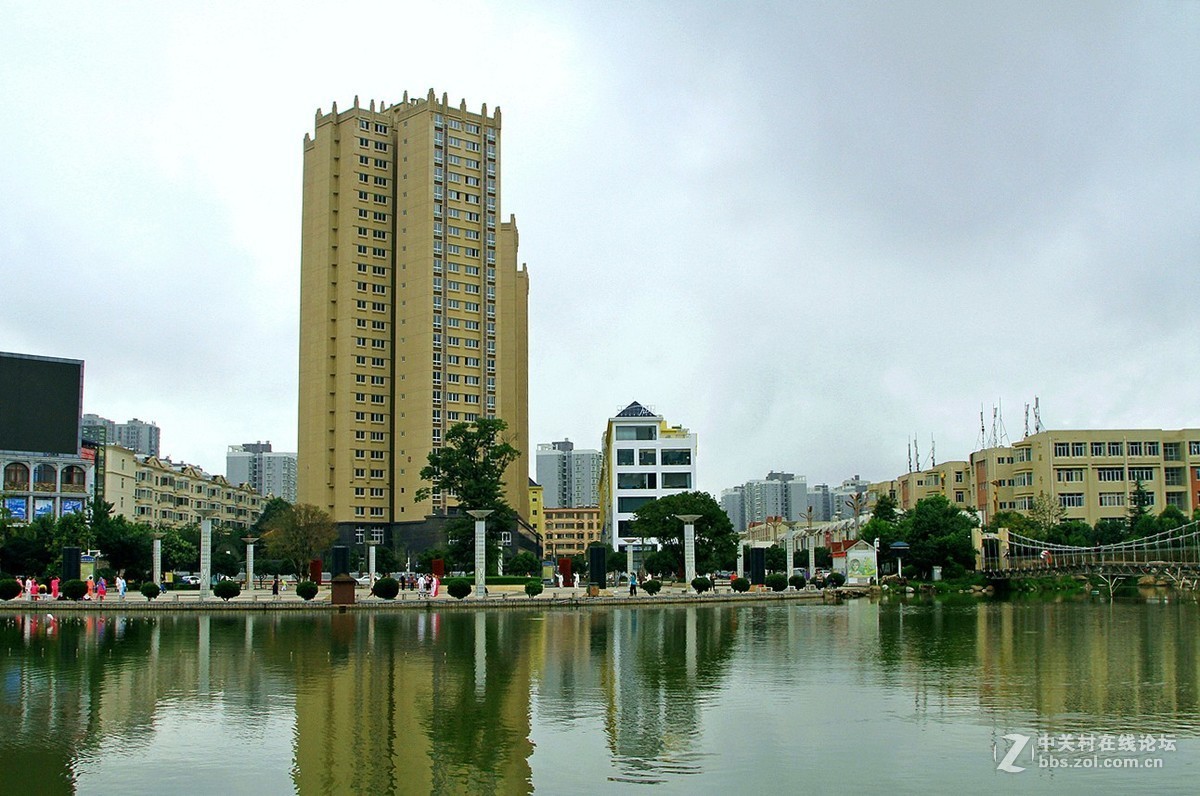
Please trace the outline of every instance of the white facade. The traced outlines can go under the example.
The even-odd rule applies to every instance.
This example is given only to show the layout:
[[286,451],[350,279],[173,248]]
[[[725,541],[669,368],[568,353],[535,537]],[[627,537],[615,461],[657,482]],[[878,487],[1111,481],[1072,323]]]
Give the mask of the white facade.
[[657,539],[643,540],[633,535],[631,527],[635,512],[642,505],[658,498],[696,489],[697,437],[684,427],[668,425],[661,416],[634,402],[609,420],[605,438],[605,483],[604,487],[605,535],[616,549],[658,547]]

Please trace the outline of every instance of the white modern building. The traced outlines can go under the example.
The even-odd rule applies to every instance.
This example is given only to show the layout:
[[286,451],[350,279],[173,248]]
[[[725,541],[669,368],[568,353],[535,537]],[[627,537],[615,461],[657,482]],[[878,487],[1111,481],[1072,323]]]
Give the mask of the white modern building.
[[670,426],[664,418],[634,401],[609,420],[604,437],[604,460],[601,490],[601,505],[604,511],[605,538],[615,549],[633,553],[634,567],[640,566],[640,551],[658,549],[658,539],[636,537],[631,530],[634,515],[638,508],[653,500],[669,495],[694,490],[696,482],[697,437],[682,426]]
[[577,449],[571,441],[563,440],[545,444],[539,444],[536,453],[536,480],[544,488],[543,508],[562,508],[593,507],[599,505],[599,484],[603,458],[600,451],[589,449]]
[[261,495],[279,497],[290,503],[296,503],[297,454],[293,452],[274,452],[270,441],[229,446],[226,459],[226,477],[231,485],[248,485]]

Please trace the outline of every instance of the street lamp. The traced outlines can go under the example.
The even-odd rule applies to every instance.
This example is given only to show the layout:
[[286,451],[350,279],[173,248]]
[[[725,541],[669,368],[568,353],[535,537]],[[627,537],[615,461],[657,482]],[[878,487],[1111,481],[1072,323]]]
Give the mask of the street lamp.
[[673,515],[684,523],[685,582],[689,586],[696,577],[695,552],[695,522],[703,515],[691,514]]
[[475,597],[484,598],[486,591],[485,581],[486,573],[486,547],[485,536],[486,519],[494,510],[475,509],[466,512],[475,519]]
[[908,552],[910,548],[909,544],[901,541],[890,543],[889,548],[896,557],[898,564],[898,577],[902,578],[902,556]]

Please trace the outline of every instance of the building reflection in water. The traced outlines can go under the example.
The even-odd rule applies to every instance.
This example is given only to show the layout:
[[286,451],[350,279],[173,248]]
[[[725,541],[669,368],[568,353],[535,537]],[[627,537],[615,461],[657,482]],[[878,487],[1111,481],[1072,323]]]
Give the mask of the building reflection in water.
[[861,601],[843,606],[714,605],[583,610],[292,614],[0,615],[0,772],[20,771],[23,789],[39,793],[95,792],[125,781],[153,783],[155,791],[187,790],[199,772],[237,790],[290,788],[305,794],[358,792],[521,793],[554,787],[565,766],[611,782],[658,783],[729,768],[713,729],[764,720],[784,724],[808,704],[829,698],[822,673],[837,671],[845,692],[835,695],[841,710],[866,714],[886,694],[911,694],[911,716],[918,721],[959,721],[1063,731],[1062,716],[1086,722],[1088,731],[1193,733],[1192,719],[1200,708],[1200,641],[1194,632],[1196,604],[1163,605],[1036,603],[874,605]]

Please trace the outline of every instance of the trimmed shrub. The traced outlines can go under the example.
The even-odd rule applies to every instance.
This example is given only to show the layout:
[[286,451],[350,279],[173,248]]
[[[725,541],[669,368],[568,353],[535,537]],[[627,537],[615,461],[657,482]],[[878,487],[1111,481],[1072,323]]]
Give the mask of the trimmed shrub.
[[772,573],[765,578],[765,583],[772,591],[779,592],[784,591],[787,586],[787,577],[782,573]]
[[465,578],[452,578],[447,580],[445,584],[447,593],[456,599],[461,600],[470,595],[473,589],[473,582]]
[[61,594],[67,599],[77,601],[83,598],[87,592],[87,586],[85,582],[77,579],[62,582],[60,590]]
[[748,591],[751,585],[749,579],[742,577],[734,578],[731,582],[731,587],[735,592],[744,593]]
[[832,572],[827,577],[827,585],[837,588],[842,586],[846,580],[845,575],[839,572]]
[[653,596],[661,591],[662,585],[661,581],[655,579],[651,579],[642,584],[642,588],[648,595]]
[[693,579],[691,583],[692,588],[698,593],[703,593],[712,589],[712,582],[706,577],[700,576]]
[[803,590],[807,584],[805,577],[797,574],[788,578],[788,584],[797,590]]
[[147,582],[141,585],[140,591],[148,600],[152,601],[160,595],[160,588],[155,584],[151,582]]
[[400,588],[399,583],[395,578],[389,577],[383,577],[376,581],[371,591],[376,596],[386,600],[391,600],[395,599],[399,592]]
[[530,579],[525,584],[524,591],[531,599],[542,593],[544,589],[542,582],[536,579]]
[[218,597],[227,602],[229,600],[239,595],[241,590],[239,583],[235,580],[219,580],[213,589],[213,593]]
[[318,588],[317,584],[311,581],[305,580],[297,584],[295,588],[296,594],[304,600],[308,601],[314,598],[318,592]]
[[21,587],[15,579],[0,580],[0,599],[9,601],[17,597],[21,592]]

